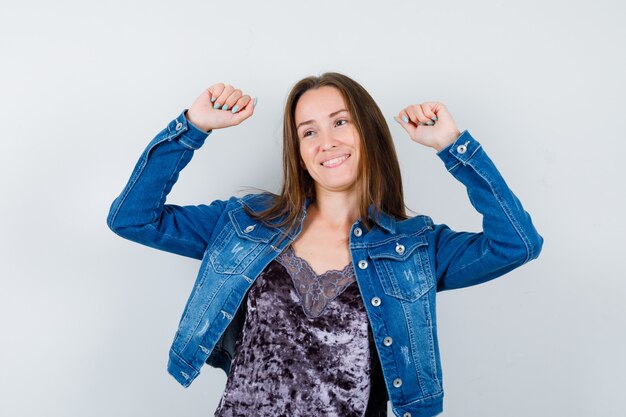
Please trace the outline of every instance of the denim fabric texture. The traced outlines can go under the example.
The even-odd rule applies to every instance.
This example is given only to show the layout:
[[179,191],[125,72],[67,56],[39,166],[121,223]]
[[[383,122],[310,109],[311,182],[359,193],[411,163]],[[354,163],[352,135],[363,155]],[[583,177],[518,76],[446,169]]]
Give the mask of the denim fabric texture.
[[[401,221],[370,207],[369,214],[375,225],[369,232],[358,219],[350,229],[350,248],[357,284],[365,305],[394,414],[401,417],[433,416],[442,412],[444,391],[437,336],[436,292],[481,284],[498,277],[538,257],[544,242],[526,212],[478,141],[465,129],[454,142],[436,153],[449,173],[465,186],[472,206],[483,216],[483,232],[457,232],[442,224],[434,224],[430,216],[420,215]],[[188,387],[197,376],[205,363],[229,373],[233,350],[245,317],[242,300],[257,277],[282,250],[299,235],[309,202],[305,202],[297,229],[289,231],[256,222],[246,214],[244,205],[255,211],[268,207],[269,195],[251,194],[198,205],[179,206],[164,203],[181,171],[212,132],[201,131],[185,118],[186,109],[151,140],[141,155],[120,195],[111,204],[107,222],[110,229],[123,238],[158,249],[201,260],[197,277],[184,309],[170,349],[167,370],[182,386]],[[277,245],[281,234],[287,234],[287,238]]]

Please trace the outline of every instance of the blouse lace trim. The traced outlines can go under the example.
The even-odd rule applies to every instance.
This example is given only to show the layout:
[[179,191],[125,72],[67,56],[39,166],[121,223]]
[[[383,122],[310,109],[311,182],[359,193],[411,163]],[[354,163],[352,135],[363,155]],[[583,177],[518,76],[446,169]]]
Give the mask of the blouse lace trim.
[[353,266],[351,262],[346,265],[342,270],[329,270],[319,275],[318,276],[307,261],[297,256],[292,246],[290,245],[275,259],[284,266],[291,278],[300,299],[303,310],[307,317],[313,318],[318,317],[323,314],[329,303],[340,295],[355,279]]

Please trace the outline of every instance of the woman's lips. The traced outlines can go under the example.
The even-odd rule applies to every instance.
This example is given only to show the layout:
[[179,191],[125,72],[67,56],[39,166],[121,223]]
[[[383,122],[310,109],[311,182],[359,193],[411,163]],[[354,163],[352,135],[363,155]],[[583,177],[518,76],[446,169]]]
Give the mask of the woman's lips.
[[350,154],[345,154],[328,160],[321,163],[321,165],[327,168],[332,168],[336,167],[340,165],[347,160],[350,156]]

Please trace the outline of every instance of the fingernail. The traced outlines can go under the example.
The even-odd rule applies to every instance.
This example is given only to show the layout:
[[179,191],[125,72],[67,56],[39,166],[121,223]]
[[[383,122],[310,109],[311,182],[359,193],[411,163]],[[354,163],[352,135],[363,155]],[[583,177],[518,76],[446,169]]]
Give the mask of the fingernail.
[[224,104],[222,108],[222,110],[228,110],[228,105]]
[[433,120],[435,122],[439,119],[435,116],[430,119]]
[[409,123],[407,122],[409,121],[407,116],[403,116],[402,119],[405,123]]
[[236,113],[239,107],[240,106],[236,105],[232,108],[231,112],[232,110],[232,113]]
[[257,103],[258,97],[255,97],[253,104],[254,107],[256,107]]
[[216,102],[214,105],[214,109],[216,109],[220,108],[220,103]]
[[426,123],[426,125],[431,126],[433,126],[435,123],[431,121],[430,121]]
[[422,122],[418,122],[418,126],[420,126],[424,125]]
[[211,100],[211,102],[215,102],[215,101],[217,97],[213,97]]

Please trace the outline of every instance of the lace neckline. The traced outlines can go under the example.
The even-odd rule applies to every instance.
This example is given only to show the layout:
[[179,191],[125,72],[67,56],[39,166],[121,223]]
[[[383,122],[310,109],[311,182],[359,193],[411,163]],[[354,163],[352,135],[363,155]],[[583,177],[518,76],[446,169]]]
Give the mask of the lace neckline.
[[351,269],[352,263],[348,261],[348,264],[341,269],[330,269],[320,274],[317,274],[306,259],[300,257],[296,255],[295,251],[292,245],[289,245],[286,249],[291,257],[297,259],[314,277],[318,278],[326,276],[332,274],[340,274],[346,276],[350,276]]
[[352,283],[356,280],[355,274],[351,262],[346,265],[342,270],[331,269],[319,275],[315,273],[306,260],[295,255],[295,251],[290,245],[282,252],[278,256],[275,260],[284,266],[293,283],[293,285],[299,297],[301,305],[306,315],[310,318],[315,318],[323,314],[330,302],[336,298]]

